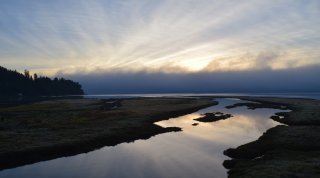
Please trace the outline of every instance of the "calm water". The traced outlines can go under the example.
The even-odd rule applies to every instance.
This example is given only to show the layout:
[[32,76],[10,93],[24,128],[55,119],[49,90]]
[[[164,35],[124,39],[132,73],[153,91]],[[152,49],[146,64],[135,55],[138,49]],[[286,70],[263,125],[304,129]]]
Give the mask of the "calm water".
[[[37,163],[12,169],[5,170],[0,173],[0,178],[35,178],[39,177],[54,178],[58,177],[67,178],[104,177],[113,178],[128,177],[132,178],[139,177],[151,178],[163,177],[178,178],[176,177],[192,178],[196,177],[207,178],[220,178],[227,177],[226,169],[221,164],[227,157],[223,155],[223,151],[228,148],[238,146],[257,139],[265,130],[280,124],[268,118],[272,115],[280,110],[270,109],[263,109],[249,110],[244,107],[229,109],[225,109],[224,107],[241,101],[233,99],[218,99],[220,105],[207,108],[191,114],[156,123],[161,126],[167,127],[175,126],[183,128],[183,132],[167,133],[155,136],[147,140],[139,140],[132,143],[125,143],[112,147],[106,147],[84,154],[47,161]],[[201,113],[213,112],[218,111],[232,114],[234,117],[228,119],[210,123],[203,123],[192,120],[199,117]],[[196,126],[192,126],[193,123],[200,123]]]
[[315,99],[320,100],[320,92],[306,92],[304,93],[201,93],[203,94],[195,93],[178,93],[158,94],[112,94],[92,95],[84,95],[84,98],[101,98],[105,99],[112,98],[122,98],[143,97],[178,97],[199,96],[246,96],[267,97],[278,97],[299,98],[304,98]]

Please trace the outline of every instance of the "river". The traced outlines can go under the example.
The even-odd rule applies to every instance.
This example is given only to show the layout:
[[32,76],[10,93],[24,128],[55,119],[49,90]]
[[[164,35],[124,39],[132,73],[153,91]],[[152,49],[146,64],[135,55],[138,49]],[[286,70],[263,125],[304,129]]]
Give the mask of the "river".
[[[237,99],[217,99],[218,105],[206,108],[194,113],[154,123],[164,127],[180,127],[184,131],[167,133],[158,135],[146,140],[140,140],[130,143],[124,143],[111,147],[105,147],[91,152],[69,157],[65,157],[10,169],[0,171],[0,178],[35,178],[39,177],[52,178],[85,178],[89,177],[100,178],[124,178],[128,177],[133,178],[156,178],[164,177],[175,178],[179,177],[190,178],[198,177],[205,178],[222,178],[227,177],[227,171],[222,165],[223,161],[229,158],[223,155],[223,151],[231,147],[236,147],[255,140],[267,130],[279,124],[268,118],[280,110],[274,109],[262,109],[250,110],[245,107],[239,107],[226,110],[225,106],[241,102],[244,102]],[[192,120],[199,117],[204,113],[218,111],[234,115],[231,118],[215,122],[205,123]],[[199,125],[193,126],[194,122]]]

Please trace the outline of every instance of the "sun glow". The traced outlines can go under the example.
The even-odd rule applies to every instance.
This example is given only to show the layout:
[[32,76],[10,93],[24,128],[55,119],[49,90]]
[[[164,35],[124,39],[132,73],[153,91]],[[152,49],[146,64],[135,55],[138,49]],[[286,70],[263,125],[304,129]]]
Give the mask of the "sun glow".
[[236,1],[221,2],[206,0],[195,3],[191,1],[166,0],[155,3],[143,0],[134,2],[130,1],[115,1],[106,3],[101,1],[75,1],[78,3],[52,3],[49,7],[48,3],[40,2],[35,6],[31,3],[22,2],[15,4],[7,4],[0,7],[0,60],[2,65],[20,70],[27,68],[37,72],[53,75],[57,73],[75,74],[79,72],[91,73],[98,71],[127,71],[168,72],[188,72],[246,70],[270,68],[273,70],[319,64],[320,53],[318,49],[320,45],[319,27],[319,1],[298,2],[291,0],[286,0],[281,3],[255,0],[235,5]]

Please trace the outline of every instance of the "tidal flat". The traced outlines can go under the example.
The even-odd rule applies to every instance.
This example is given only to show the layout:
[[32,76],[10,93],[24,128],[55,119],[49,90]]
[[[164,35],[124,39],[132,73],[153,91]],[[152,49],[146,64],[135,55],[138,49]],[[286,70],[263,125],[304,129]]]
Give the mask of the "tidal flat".
[[[264,129],[255,137],[248,136],[247,141],[238,142],[222,149],[215,150],[214,154],[207,150],[206,154],[219,157],[217,164],[223,164],[227,168],[229,177],[319,177],[320,173],[319,157],[320,147],[319,123],[320,109],[320,100],[292,98],[258,97],[231,96],[224,97],[171,98],[160,98],[104,99],[81,99],[45,101],[16,106],[0,107],[0,169],[6,169],[56,158],[90,152],[105,146],[111,146],[126,142],[130,142],[140,139],[147,139],[158,134],[177,131],[186,128],[185,134],[191,137],[198,146],[200,142],[195,140],[195,135],[205,140],[205,145],[210,145],[212,141],[217,143],[211,146],[215,147],[234,137],[238,140],[235,136],[240,134],[232,127],[244,128],[240,123],[255,122],[254,119],[248,120],[244,118],[242,112],[238,113],[234,110],[244,108],[254,111],[262,112],[266,108],[275,109],[267,112],[261,120]],[[218,104],[221,98],[234,98],[241,99],[233,104],[217,107],[210,107]],[[179,137],[174,142],[166,141],[171,138],[167,135],[163,138],[162,144],[169,142],[172,144],[183,139]],[[206,113],[211,113],[208,122],[197,121],[196,119],[206,116]],[[199,149],[192,151],[194,157],[190,160],[197,160],[196,156],[202,155]],[[279,123],[265,128],[267,120]],[[223,176],[223,174],[215,175],[207,171],[206,177]],[[195,115],[186,115],[194,112],[203,109],[202,113]],[[154,124],[165,119],[170,119],[164,124]],[[225,155],[233,159],[222,161],[229,158],[221,157],[223,150]],[[220,118],[230,112],[231,118],[226,117]],[[253,129],[250,127],[242,133],[246,136],[246,132]],[[203,133],[203,129],[214,128]],[[166,152],[165,153],[169,158],[173,156]],[[255,118],[259,118],[259,115],[251,115]],[[260,130],[260,124],[255,126]],[[205,150],[210,148],[208,146],[204,146]],[[179,146],[179,152],[184,153],[181,149]],[[275,115],[267,115],[271,112]],[[190,116],[190,121],[186,121]],[[161,146],[157,144],[153,147]],[[218,135],[209,135],[213,133]]]
[[120,143],[133,141],[137,139],[146,139],[161,133],[176,131],[182,130],[176,127],[166,128],[153,124],[155,122],[194,112],[200,109],[217,104],[212,99],[204,98],[199,99],[183,98],[137,98],[135,99],[109,99],[105,100],[97,99],[68,99],[38,102],[22,105],[0,108],[0,169],[10,168],[65,156],[69,156],[91,151],[106,146],[112,146]]
[[270,129],[266,132],[257,140],[240,146],[236,148],[232,148],[225,150],[224,154],[234,159],[227,160],[223,163],[226,168],[230,169],[229,174],[229,178],[238,178],[261,177],[276,178],[280,177],[291,178],[291,177],[300,178],[306,177],[313,178],[320,177],[320,131],[320,100],[293,98],[272,98],[238,97],[244,100],[253,101],[259,103],[247,103],[237,104],[226,108],[232,108],[242,106],[246,106],[251,109],[262,108],[286,108],[292,110],[289,112],[279,112],[270,118],[286,125],[280,125]]

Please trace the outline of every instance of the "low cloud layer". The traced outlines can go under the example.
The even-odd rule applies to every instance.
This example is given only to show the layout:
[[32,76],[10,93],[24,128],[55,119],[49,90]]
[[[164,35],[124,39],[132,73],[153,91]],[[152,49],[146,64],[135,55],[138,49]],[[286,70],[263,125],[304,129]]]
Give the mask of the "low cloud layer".
[[183,92],[187,93],[220,92],[320,92],[320,86],[319,78],[320,74],[320,66],[310,66],[298,68],[277,70],[268,69],[252,71],[215,72],[189,73],[177,73],[173,74],[163,73],[133,72],[128,73],[120,72],[95,73],[82,75],[80,74],[67,76],[80,82],[83,86],[87,94],[133,93],[166,93]]

